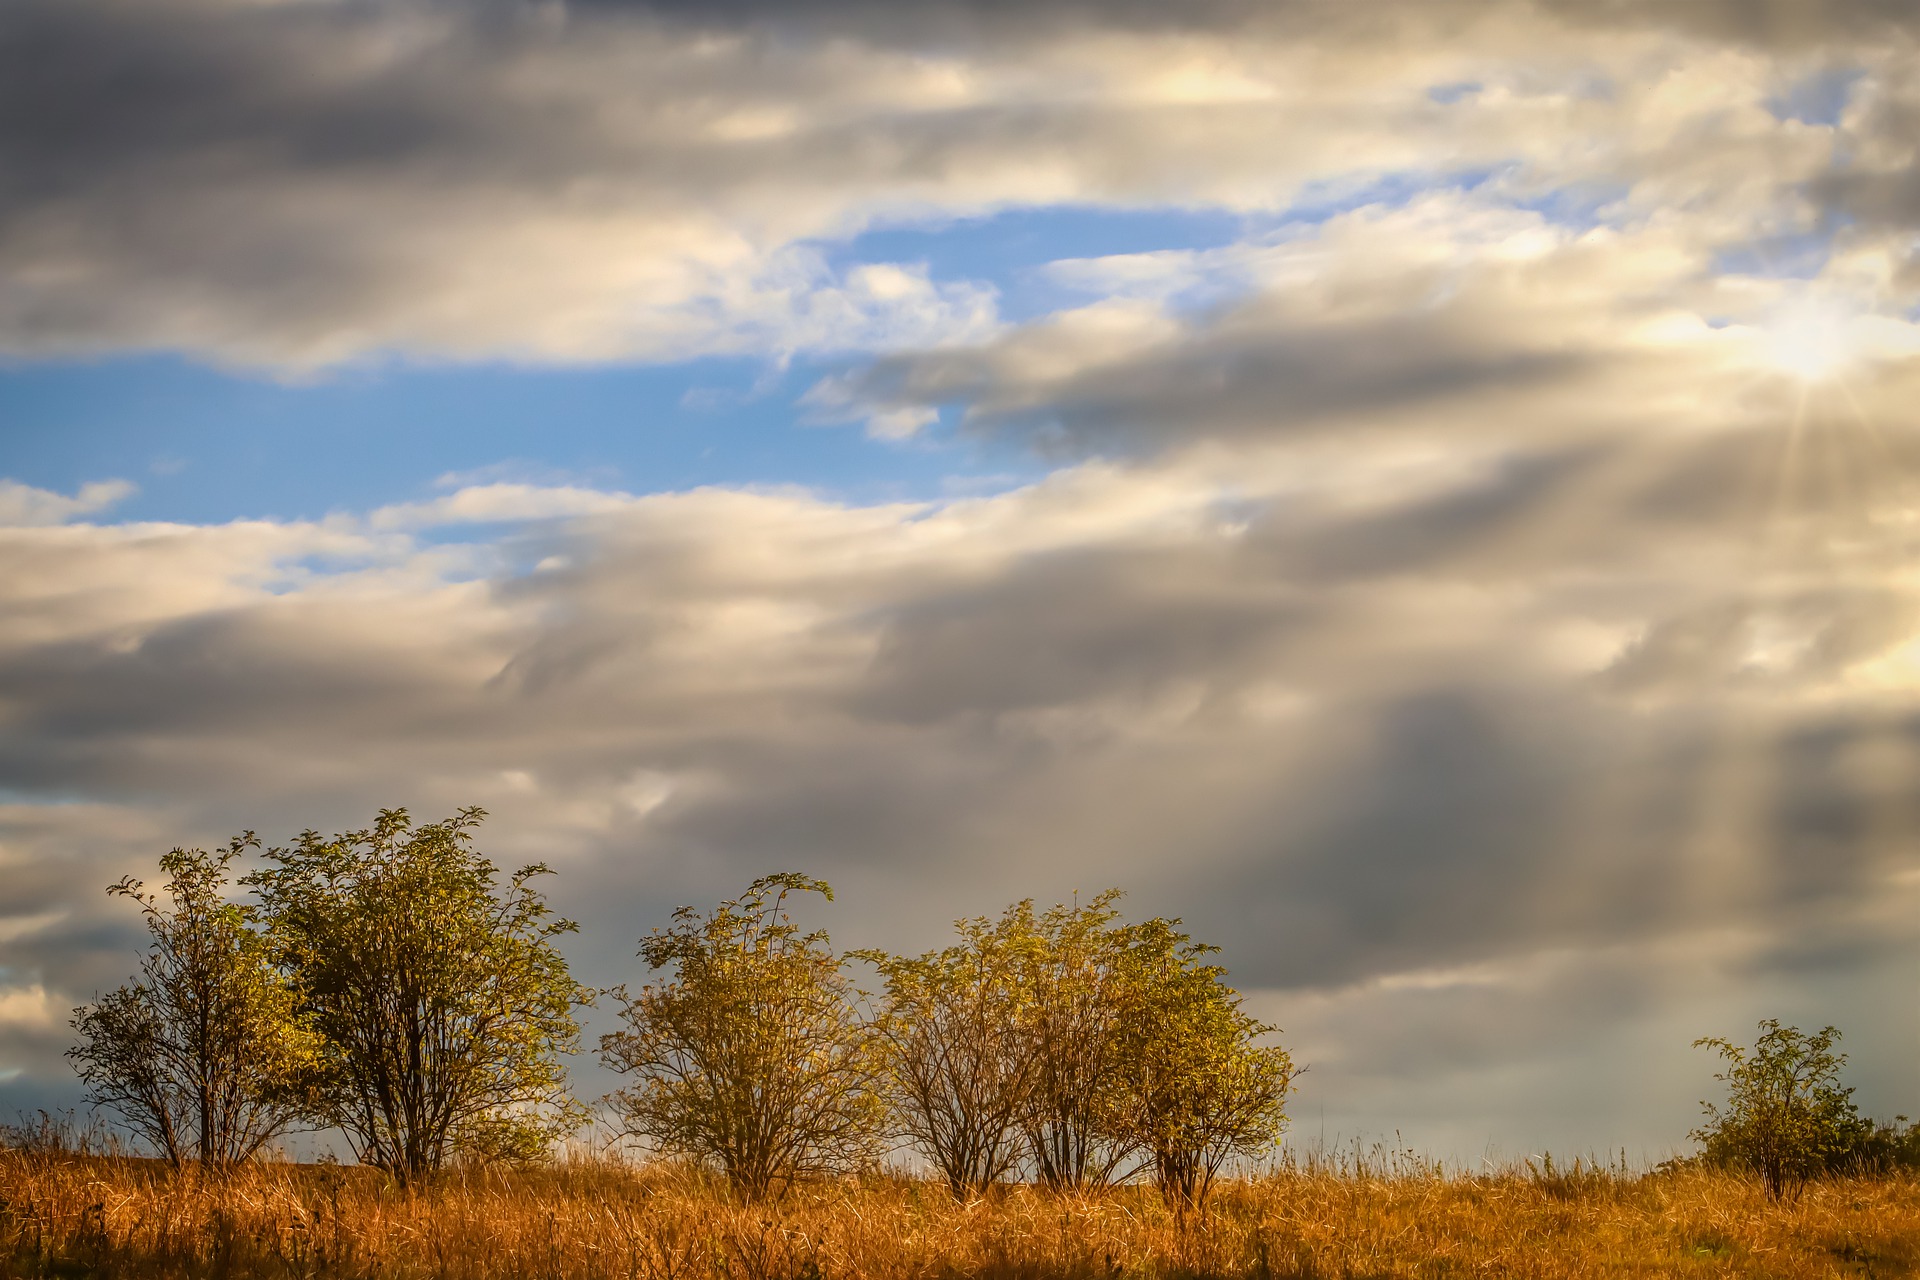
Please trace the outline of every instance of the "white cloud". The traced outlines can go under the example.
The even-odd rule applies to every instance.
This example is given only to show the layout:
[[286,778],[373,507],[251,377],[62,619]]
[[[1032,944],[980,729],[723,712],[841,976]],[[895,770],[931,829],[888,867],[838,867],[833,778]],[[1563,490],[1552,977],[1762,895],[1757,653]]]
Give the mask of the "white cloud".
[[[1184,915],[1325,1068],[1306,1082],[1354,1122],[1390,1126],[1403,1105],[1445,1138],[1525,1097],[1514,1135],[1581,1095],[1590,1142],[1636,1105],[1669,1126],[1692,1078],[1683,1045],[1709,1008],[1843,1005],[1911,960],[1920,629],[1904,424],[1915,395],[1907,36],[1851,47],[1864,74],[1838,127],[1778,119],[1768,97],[1872,24],[1871,3],[1821,5],[1800,45],[1730,25],[1737,6],[1315,6],[1163,6],[1096,26],[1084,8],[786,5],[781,29],[582,5],[519,28],[414,7],[26,4],[0,15],[6,99],[67,112],[0,112],[10,180],[0,213],[0,347],[24,355],[158,348],[298,370],[380,353],[533,361],[835,355],[804,408],[898,438],[945,419],[1055,458],[1044,480],[999,494],[859,505],[785,488],[640,494],[515,466],[447,476],[429,497],[310,522],[83,524],[130,490],[0,488],[0,849],[10,893],[0,963],[43,984],[5,988],[5,1052],[41,1082],[63,1077],[53,1007],[127,972],[139,924],[98,890],[175,844],[348,827],[397,802],[423,816],[486,803],[485,847],[502,861],[550,860],[584,981],[630,978],[633,940],[678,901],[712,901],[761,871],[801,866],[836,881],[838,940],[924,948],[951,917],[1120,882],[1140,912]],[[1233,245],[1058,261],[1038,279],[1079,302],[1012,323],[995,291],[910,261],[852,262],[830,247],[869,227],[1059,204],[1260,214]],[[74,95],[116,57],[146,96]],[[1808,241],[1804,279],[1745,262]],[[1696,961],[1712,979],[1677,992],[1665,980]],[[1908,1059],[1882,1038],[1861,1063]]]
[[[1529,1117],[1548,1115],[1559,1059],[1465,1057],[1431,1078],[1394,1013],[1414,998],[1463,1002],[1495,1046],[1515,1043],[1493,994],[1561,1001],[1578,962],[1542,970],[1539,955],[1611,956],[1591,1017],[1637,1046],[1698,1014],[1657,994],[1661,957],[1732,930],[1781,969],[1783,986],[1727,973],[1746,1001],[1884,969],[1906,944],[1887,898],[1913,872],[1904,799],[1920,758],[1898,726],[1920,708],[1920,681],[1850,682],[1912,646],[1920,585],[1880,573],[1885,544],[1865,542],[1811,594],[1790,554],[1734,580],[1727,569],[1753,540],[1744,512],[1709,520],[1710,502],[1647,539],[1644,491],[1687,471],[1559,472],[1421,441],[1371,452],[1287,440],[1195,447],[1135,463],[1082,463],[1015,492],[928,504],[844,506],[799,493],[710,490],[636,497],[564,487],[484,489],[440,512],[324,524],[14,530],[0,600],[0,695],[11,709],[0,762],[35,795],[113,798],[103,805],[23,804],[0,813],[16,916],[46,923],[0,942],[0,965],[30,960],[50,991],[88,991],[125,973],[138,935],[97,890],[176,843],[354,825],[385,803],[432,815],[474,801],[493,809],[484,846],[503,862],[552,861],[559,906],[585,923],[576,954],[586,981],[628,978],[631,940],[675,902],[712,900],[761,870],[798,866],[829,876],[842,894],[831,923],[843,943],[931,946],[948,917],[1117,882],[1138,911],[1181,913],[1250,985],[1269,987],[1342,1123],[1395,1123],[1394,1098],[1442,1145],[1490,1105],[1486,1081],[1532,1070]],[[411,537],[458,517],[519,525],[466,551]],[[36,1079],[57,1079],[57,1035],[14,1052]],[[1777,631],[1794,641],[1764,673],[1752,667],[1751,642]],[[1694,1089],[1676,1052],[1657,1095]],[[1618,1132],[1599,1111],[1551,1134]],[[1722,599],[1726,616],[1695,617],[1701,598]]]
[[422,502],[395,504],[376,509],[367,518],[368,527],[381,531],[438,528],[462,524],[517,522],[593,514],[616,510],[634,500],[629,495],[573,486],[550,486],[505,482],[466,486],[444,496]]
[[[1611,187],[1610,218],[1680,218],[1723,241],[1815,227],[1814,184],[1835,178],[1835,129],[1775,118],[1765,104],[1808,69],[1796,50],[1686,38],[1654,15],[1623,11],[1604,23],[1556,5],[1396,6],[1361,26],[1332,5],[1128,25],[973,16],[947,29],[935,15],[837,27],[825,5],[791,20],[825,22],[814,38],[590,5],[506,32],[478,16],[416,7],[236,6],[179,0],[143,9],[36,2],[8,10],[18,127],[3,140],[16,179],[0,212],[0,348],[24,356],[157,348],[300,371],[379,354],[561,362],[893,348],[978,339],[997,323],[991,290],[903,263],[830,264],[815,247],[867,227],[1051,204],[1211,207],[1268,212],[1388,185],[1470,176],[1517,202]],[[1851,121],[1849,200],[1878,209],[1897,204],[1899,122],[1879,109],[1896,94],[1904,42],[1877,37],[1849,52],[1867,71]],[[84,111],[57,112],[65,87],[119,58],[143,71]],[[1447,84],[1479,86],[1452,97],[1429,92]]]
[[0,526],[35,526],[60,524],[108,509],[136,492],[136,485],[119,479],[86,483],[72,496],[32,487],[9,479],[0,478]]
[[39,1030],[51,1027],[55,1021],[53,1002],[44,986],[37,983],[27,986],[0,987],[0,1032],[20,1030]]

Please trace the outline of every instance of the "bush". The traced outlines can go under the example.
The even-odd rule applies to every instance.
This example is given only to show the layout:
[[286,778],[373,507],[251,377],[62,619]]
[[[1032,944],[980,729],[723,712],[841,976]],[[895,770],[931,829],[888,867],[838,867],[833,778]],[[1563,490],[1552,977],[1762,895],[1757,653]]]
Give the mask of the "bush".
[[108,890],[140,905],[151,941],[139,978],[74,1011],[72,1025],[81,1039],[68,1052],[93,1104],[117,1114],[131,1130],[177,1168],[192,1158],[211,1168],[225,1168],[251,1158],[295,1121],[294,1081],[314,1063],[318,1042],[298,1008],[297,992],[274,967],[253,906],[226,901],[231,864],[258,843],[249,832],[216,853],[176,848],[160,860],[167,877],[163,897],[129,876]]
[[[1701,1102],[1708,1121],[1689,1136],[1703,1145],[1706,1161],[1745,1170],[1760,1177],[1776,1200],[1797,1190],[1805,1181],[1856,1160],[1878,1131],[1859,1115],[1851,1097],[1853,1089],[1840,1086],[1838,1076],[1847,1056],[1833,1051],[1841,1033],[1831,1025],[1811,1035],[1768,1018],[1758,1023],[1761,1034],[1750,1051],[1718,1037],[1697,1039],[1694,1046],[1714,1048],[1727,1065],[1714,1077],[1728,1084],[1726,1107]],[[1899,1144],[1889,1137],[1890,1149]]]
[[642,941],[640,955],[652,969],[673,969],[671,980],[650,983],[635,996],[616,988],[626,1027],[600,1039],[601,1061],[637,1081],[610,1096],[628,1134],[718,1169],[750,1201],[778,1197],[797,1179],[864,1168],[877,1157],[884,1111],[877,1089],[877,1062],[845,976],[824,932],[801,933],[784,908],[793,892],[832,893],[825,882],[790,873],[764,877],[705,917],[684,906],[675,911],[671,924]]
[[472,807],[445,821],[414,827],[404,809],[382,810],[372,828],[326,839],[308,830],[289,848],[269,851],[270,866],[247,879],[260,893],[277,957],[301,989],[303,1010],[322,1041],[315,1067],[307,1076],[303,1105],[315,1123],[344,1131],[360,1159],[412,1182],[456,1158],[517,1159],[535,1158],[584,1121],[584,1110],[568,1096],[560,1055],[574,1051],[579,1033],[572,1009],[591,995],[573,979],[553,940],[576,926],[553,915],[531,881],[549,871],[540,863],[523,867],[502,887],[494,864],[471,848],[471,834],[485,812]]
[[1121,1113],[1131,932],[1117,921],[1119,890],[1107,890],[1085,903],[1059,904],[1037,915],[1029,899],[1010,908],[1003,919],[1016,945],[1016,977],[1021,993],[1019,1025],[1021,1049],[1036,1064],[1022,1126],[1036,1180],[1055,1190],[1101,1187],[1126,1175],[1128,1162],[1141,1151],[1138,1134]]
[[1270,1150],[1280,1135],[1293,1068],[1285,1050],[1261,1043],[1273,1029],[1246,1014],[1222,967],[1208,962],[1215,949],[1192,941],[1175,919],[1119,924],[1115,889],[1088,900],[1037,912],[1031,900],[1015,903],[999,919],[960,920],[958,945],[910,959],[873,951],[853,953],[878,968],[886,989],[875,1029],[897,1126],[963,1199],[1024,1166],[1036,1180],[1054,1189],[1086,1189],[1151,1173],[1170,1204],[1180,1213],[1203,1202],[1215,1176],[1229,1161]]
[[1023,1024],[1027,998],[1018,977],[1022,951],[1031,941],[1013,914],[997,923],[981,918],[956,922],[959,944],[917,957],[896,957],[880,951],[853,952],[853,956],[873,964],[885,984],[881,1008],[872,1026],[883,1067],[883,1086],[899,1130],[947,1181],[953,1196],[964,1201],[1014,1172],[1023,1154],[1019,1127],[1030,1106],[1039,1055],[1030,1051]]
[[1163,1195],[1179,1212],[1203,1204],[1220,1169],[1229,1161],[1271,1150],[1287,1123],[1284,1108],[1295,1070],[1285,1049],[1260,1043],[1276,1029],[1246,1014],[1222,967],[1205,960],[1217,949],[1194,942],[1177,928],[1178,920],[1154,919],[1130,931],[1117,1096],[1118,1122],[1132,1144],[1146,1154]]
[[1896,1116],[1892,1123],[1878,1122],[1866,1127],[1853,1147],[1837,1160],[1830,1162],[1830,1168],[1837,1172],[1868,1174],[1883,1174],[1899,1170],[1920,1170],[1920,1124],[1910,1123],[1906,1116]]

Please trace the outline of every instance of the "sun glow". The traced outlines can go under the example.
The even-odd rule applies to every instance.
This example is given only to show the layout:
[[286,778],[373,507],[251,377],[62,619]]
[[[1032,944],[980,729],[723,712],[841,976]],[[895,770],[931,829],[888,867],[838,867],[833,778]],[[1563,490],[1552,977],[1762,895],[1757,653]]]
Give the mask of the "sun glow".
[[1759,331],[1759,357],[1768,366],[1806,383],[1822,382],[1838,376],[1860,356],[1861,348],[1857,339],[1858,313],[1831,299],[1801,298],[1784,305]]

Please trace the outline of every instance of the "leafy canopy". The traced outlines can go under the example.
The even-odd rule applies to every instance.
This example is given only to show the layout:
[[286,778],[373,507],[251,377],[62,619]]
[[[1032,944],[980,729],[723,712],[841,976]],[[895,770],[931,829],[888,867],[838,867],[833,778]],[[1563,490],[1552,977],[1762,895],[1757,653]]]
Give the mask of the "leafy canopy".
[[874,966],[884,983],[884,996],[871,1026],[884,1067],[883,1086],[898,1130],[943,1175],[955,1197],[966,1200],[1013,1173],[1022,1158],[1021,1127],[1031,1106],[1038,1065],[1027,1035],[1031,998],[1019,975],[1030,966],[1034,937],[1014,912],[997,922],[982,918],[957,921],[958,944],[916,957],[902,957],[871,949],[849,954]]
[[1119,890],[1107,890],[1086,903],[1058,904],[1039,914],[1030,899],[1011,906],[1003,920],[1015,942],[1016,975],[1021,988],[1021,1050],[1036,1064],[1028,1103],[1021,1119],[1027,1154],[1038,1180],[1055,1189],[1103,1185],[1120,1175],[1137,1147],[1134,1135],[1117,1121],[1116,1104],[1124,1047],[1121,1033],[1126,1007],[1128,929],[1117,925]]
[[1231,1159],[1255,1155],[1277,1144],[1286,1123],[1284,1105],[1295,1072],[1286,1050],[1259,1042],[1276,1029],[1246,1014],[1222,967],[1207,960],[1218,948],[1194,942],[1178,928],[1179,920],[1154,919],[1130,929],[1122,987],[1126,1006],[1120,1025],[1119,1067],[1115,1106],[1117,1126],[1146,1157],[1167,1200],[1180,1210],[1202,1205],[1220,1169]]
[[875,965],[885,985],[874,1027],[895,1125],[965,1199],[1026,1165],[1041,1182],[1060,1188],[1096,1185],[1149,1170],[1179,1211],[1200,1204],[1226,1161],[1269,1149],[1281,1133],[1292,1068],[1285,1051],[1258,1043],[1273,1030],[1244,1012],[1221,967],[1206,961],[1216,949],[1192,942],[1173,919],[1119,924],[1116,890],[1040,912],[1029,899],[1013,905],[999,919],[960,920],[956,945],[914,958],[863,950],[852,955]]
[[876,1064],[852,991],[824,931],[802,932],[786,912],[787,898],[793,893],[816,893],[831,901],[827,883],[793,872],[759,878],[741,895],[703,916],[687,906],[676,910],[669,925],[643,940],[638,953],[651,969],[672,971],[633,995],[616,988],[625,1028],[601,1037],[601,1058],[607,1066],[636,1080],[610,1096],[628,1131],[660,1149],[715,1166],[750,1200],[778,1196],[799,1179],[861,1167],[876,1158],[883,1113],[875,1088]]
[[468,807],[447,820],[414,827],[405,809],[382,810],[371,828],[324,838],[309,829],[290,848],[269,850],[270,866],[247,879],[260,892],[278,959],[299,980],[304,1010],[321,1038],[320,1056],[307,1080],[306,1107],[315,1122],[344,1131],[361,1159],[409,1180],[434,1172],[454,1158],[530,1159],[584,1121],[584,1110],[568,1095],[559,1056],[577,1049],[579,1030],[572,1011],[591,997],[573,978],[554,940],[578,926],[554,915],[531,882],[550,871],[538,862],[521,868],[502,886],[493,863],[472,849],[472,834],[485,811]]
[[231,864],[260,843],[250,831],[216,852],[175,848],[159,860],[167,879],[161,893],[148,892],[142,881],[128,876],[107,891],[140,905],[151,942],[137,979],[75,1010],[72,1024],[80,1039],[68,1052],[92,1102],[119,1115],[139,1137],[177,1167],[194,1158],[215,1169],[246,1161],[295,1122],[297,1081],[313,1066],[319,1046],[308,1021],[298,1010],[296,991],[274,967],[253,906],[226,900]]
[[1757,1024],[1761,1033],[1750,1050],[1718,1037],[1702,1037],[1694,1045],[1717,1050],[1725,1065],[1714,1077],[1727,1085],[1728,1095],[1724,1106],[1702,1101],[1706,1122],[1690,1134],[1709,1161],[1746,1169],[1763,1179],[1770,1195],[1779,1199],[1847,1157],[1873,1127],[1857,1113],[1851,1090],[1838,1083],[1847,1056],[1834,1050],[1841,1033],[1831,1025],[1811,1035],[1771,1018]]

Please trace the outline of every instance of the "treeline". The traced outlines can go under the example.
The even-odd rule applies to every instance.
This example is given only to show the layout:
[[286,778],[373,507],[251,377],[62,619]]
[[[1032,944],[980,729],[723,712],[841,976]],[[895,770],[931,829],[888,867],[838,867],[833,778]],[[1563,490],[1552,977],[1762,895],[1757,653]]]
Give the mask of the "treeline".
[[[833,895],[826,883],[796,874],[769,875],[707,912],[684,906],[639,944],[652,980],[594,992],[575,981],[555,941],[577,926],[553,915],[535,884],[549,869],[534,863],[505,878],[471,843],[484,811],[476,808],[415,828],[404,810],[383,811],[369,829],[267,849],[249,832],[216,851],[174,849],[160,860],[166,881],[158,893],[129,877],[108,889],[142,908],[151,939],[137,979],[74,1011],[72,1058],[90,1096],[172,1164],[231,1169],[295,1128],[338,1132],[362,1162],[414,1182],[458,1160],[535,1160],[593,1114],[569,1093],[561,1058],[581,1049],[577,1010],[605,997],[616,1005],[621,1027],[599,1038],[599,1059],[627,1082],[602,1101],[624,1135],[718,1171],[748,1199],[776,1197],[801,1180],[873,1167],[890,1149],[910,1148],[963,1200],[1006,1180],[1077,1190],[1148,1176],[1180,1211],[1202,1202],[1223,1167],[1273,1149],[1296,1068],[1178,920],[1120,921],[1116,891],[1044,910],[1021,901],[998,917],[961,920],[949,947],[917,956],[834,951],[826,932],[800,930],[786,910],[793,894]],[[1823,1175],[1920,1166],[1920,1125],[1864,1118],[1841,1080],[1837,1029],[1810,1033],[1766,1019],[1752,1047],[1713,1037],[1695,1043],[1720,1055],[1724,1101],[1704,1103],[1697,1161],[1755,1175],[1776,1199]],[[880,979],[871,998],[854,987],[846,962],[866,962]],[[229,901],[237,861],[253,852],[264,865],[237,880],[252,900]]]
[[[553,915],[534,883],[549,870],[535,863],[506,878],[471,846],[482,809],[416,828],[404,810],[384,810],[369,829],[263,849],[251,832],[214,851],[175,849],[160,861],[166,881],[157,893],[130,877],[109,889],[141,906],[151,938],[138,978],[74,1012],[72,1058],[93,1103],[112,1112],[167,1161],[226,1170],[298,1127],[340,1133],[360,1161],[414,1182],[457,1160],[532,1160],[591,1115],[568,1091],[561,1058],[581,1047],[576,1010],[605,996],[616,1004],[622,1026],[599,1040],[599,1057],[628,1082],[605,1100],[624,1132],[659,1152],[716,1167],[747,1198],[776,1197],[801,1179],[867,1168],[904,1143],[964,1198],[1011,1178],[1076,1189],[1149,1175],[1177,1209],[1200,1203],[1223,1167],[1276,1145],[1295,1068],[1266,1025],[1245,1012],[1223,969],[1171,919],[1122,923],[1113,893],[1044,910],[1022,901],[998,917],[959,921],[952,946],[919,956],[834,952],[825,932],[800,930],[786,910],[793,894],[833,895],[826,883],[793,873],[766,877],[708,912],[683,907],[639,945],[653,978],[635,990],[591,991],[574,980],[555,940],[577,926]],[[865,999],[847,974],[849,958],[874,967],[880,990]],[[235,881],[236,862],[256,851],[265,865]],[[228,900],[236,882],[253,900]]]

